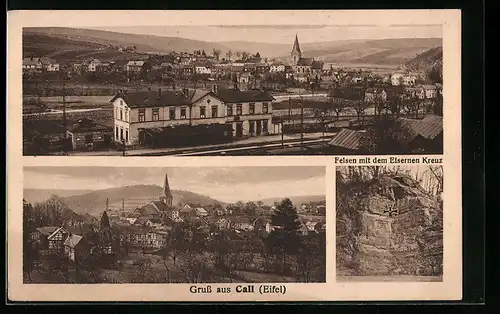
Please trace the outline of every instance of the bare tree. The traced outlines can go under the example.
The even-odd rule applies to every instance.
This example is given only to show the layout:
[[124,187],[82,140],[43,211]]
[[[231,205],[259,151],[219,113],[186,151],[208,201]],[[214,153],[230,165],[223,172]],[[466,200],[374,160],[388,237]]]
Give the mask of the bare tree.
[[323,144],[325,143],[324,138],[325,140],[325,135],[328,124],[328,122],[330,118],[330,112],[331,114],[330,108],[329,108],[325,106],[323,107],[317,107],[313,108],[313,114],[315,118],[321,126],[323,135],[322,133]]

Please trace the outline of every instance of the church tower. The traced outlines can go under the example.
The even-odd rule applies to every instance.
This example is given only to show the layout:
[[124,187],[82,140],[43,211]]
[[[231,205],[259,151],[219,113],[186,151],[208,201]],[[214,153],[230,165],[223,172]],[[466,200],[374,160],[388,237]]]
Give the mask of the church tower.
[[162,197],[163,202],[168,206],[172,206],[173,201],[173,197],[170,190],[168,178],[168,173],[167,175],[166,173],[165,178],[163,193],[164,194]]
[[298,39],[298,35],[296,33],[296,37],[294,42],[293,47],[291,54],[292,61],[293,65],[296,65],[300,58],[302,58],[302,52],[301,52],[299,43]]

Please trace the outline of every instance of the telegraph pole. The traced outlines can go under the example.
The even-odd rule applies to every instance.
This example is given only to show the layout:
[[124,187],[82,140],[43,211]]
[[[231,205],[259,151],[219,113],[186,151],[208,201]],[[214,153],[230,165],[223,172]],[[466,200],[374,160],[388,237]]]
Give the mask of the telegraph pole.
[[300,105],[301,127],[301,150],[303,150],[304,131],[303,124],[303,98],[301,95],[300,100]]
[[63,126],[65,134],[64,135],[63,154],[67,155],[69,149],[68,136],[66,128],[67,128],[66,111],[66,91],[65,84],[63,84],[62,96],[63,108]]
[[284,133],[283,122],[283,118],[281,118],[281,145],[283,149],[284,147]]

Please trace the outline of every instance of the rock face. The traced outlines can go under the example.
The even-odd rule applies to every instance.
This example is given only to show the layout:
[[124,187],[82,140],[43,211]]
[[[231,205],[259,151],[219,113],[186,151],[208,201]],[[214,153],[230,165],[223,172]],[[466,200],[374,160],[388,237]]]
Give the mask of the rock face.
[[443,251],[442,234],[442,206],[424,191],[417,182],[408,176],[402,175],[386,174],[367,182],[355,183],[344,182],[340,179],[337,183],[337,275],[346,275],[395,276],[399,275],[420,276],[442,276],[442,255]]

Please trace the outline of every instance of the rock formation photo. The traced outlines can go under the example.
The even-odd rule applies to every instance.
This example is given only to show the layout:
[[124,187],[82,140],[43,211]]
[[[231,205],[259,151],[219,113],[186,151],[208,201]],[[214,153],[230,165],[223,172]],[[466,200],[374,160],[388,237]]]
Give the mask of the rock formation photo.
[[370,278],[386,280],[427,281],[442,281],[443,267],[443,213],[442,209],[443,173],[442,166],[413,166],[409,167],[397,166],[388,167],[376,166],[363,167],[357,166],[337,167],[336,176],[336,245],[337,278],[342,279],[357,278],[364,281]]

